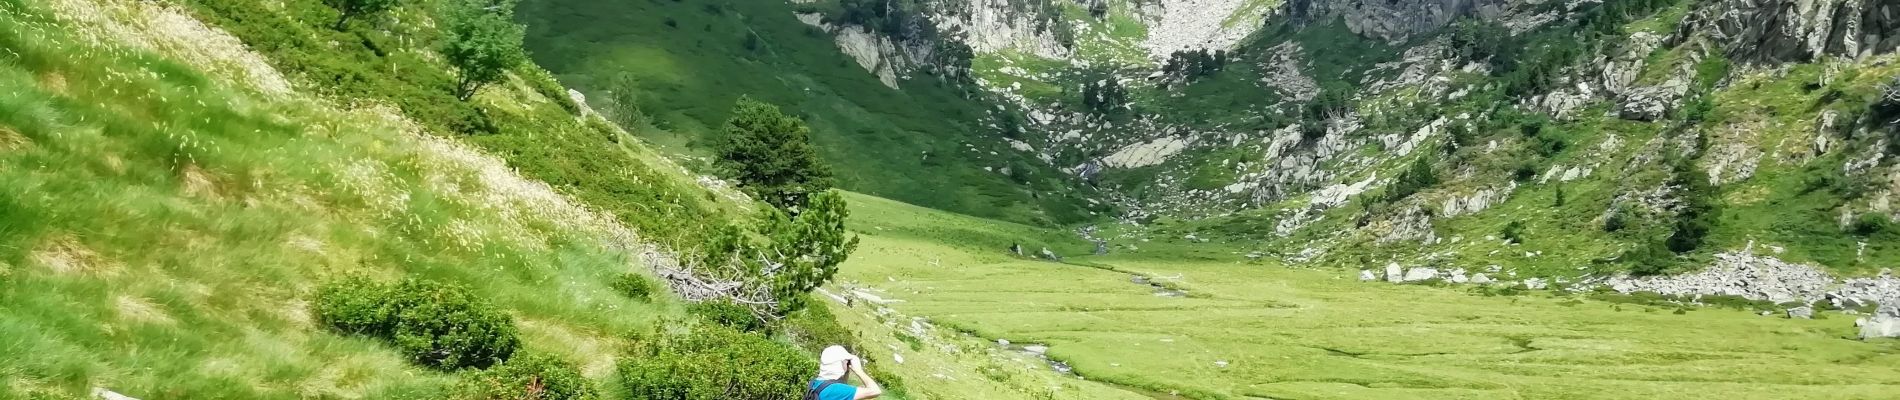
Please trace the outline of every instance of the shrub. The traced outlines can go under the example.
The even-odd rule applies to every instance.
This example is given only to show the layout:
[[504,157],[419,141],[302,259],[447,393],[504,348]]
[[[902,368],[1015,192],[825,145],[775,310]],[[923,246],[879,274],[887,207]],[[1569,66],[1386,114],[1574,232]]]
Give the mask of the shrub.
[[315,313],[319,322],[341,333],[380,336],[392,331],[394,319],[386,307],[389,287],[363,278],[352,278],[322,286],[319,290],[314,303]]
[[641,301],[648,301],[656,286],[654,282],[641,274],[629,272],[618,276],[610,285],[617,291],[628,296],[633,299]]
[[1879,233],[1893,230],[1893,222],[1886,214],[1870,212],[1859,215],[1851,224],[1850,231],[1857,235],[1864,236],[1871,236]]
[[689,311],[708,322],[748,332],[764,332],[767,328],[766,324],[748,307],[728,301],[710,301],[689,305]]
[[1524,225],[1521,221],[1513,220],[1506,225],[1500,232],[1501,237],[1509,243],[1516,244],[1523,243],[1523,236]]
[[598,398],[590,381],[579,373],[571,363],[549,355],[536,354],[514,357],[492,369],[472,374],[462,382],[452,399],[581,400],[589,400]]
[[338,332],[373,337],[391,341],[410,360],[422,365],[447,370],[471,367],[485,368],[510,357],[519,344],[511,318],[470,293],[463,287],[420,280],[408,280],[393,286],[379,285],[360,278],[342,281],[320,289],[315,303],[318,319]]
[[800,398],[817,364],[813,359],[789,345],[773,341],[756,334],[741,332],[725,326],[701,325],[689,333],[664,335],[636,340],[632,352],[619,367],[620,382],[632,399],[699,400],[747,399],[752,400],[787,400]]

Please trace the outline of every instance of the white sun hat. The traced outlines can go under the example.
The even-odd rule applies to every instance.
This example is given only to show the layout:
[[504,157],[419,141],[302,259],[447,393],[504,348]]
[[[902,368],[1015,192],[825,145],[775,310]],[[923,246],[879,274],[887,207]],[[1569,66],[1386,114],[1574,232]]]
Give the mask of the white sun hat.
[[842,379],[847,371],[846,361],[855,362],[861,362],[859,358],[840,346],[834,345],[826,348],[821,352],[818,378],[825,380],[835,380]]

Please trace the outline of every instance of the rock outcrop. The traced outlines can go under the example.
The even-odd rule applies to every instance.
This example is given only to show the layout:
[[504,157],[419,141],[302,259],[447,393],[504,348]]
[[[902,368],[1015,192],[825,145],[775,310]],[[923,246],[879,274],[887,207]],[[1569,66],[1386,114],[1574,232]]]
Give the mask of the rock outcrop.
[[1285,13],[1296,23],[1317,23],[1340,17],[1351,31],[1364,37],[1390,42],[1401,42],[1418,35],[1433,32],[1464,16],[1474,15],[1499,16],[1509,4],[1509,0],[1418,0],[1396,1],[1368,0],[1289,0],[1284,5]]
[[1900,2],[1888,0],[1723,0],[1699,11],[1691,26],[1711,31],[1716,43],[1723,43],[1732,58],[1752,62],[1767,63],[1806,62],[1828,55],[1854,58],[1892,51],[1900,46]]
[[1875,314],[1869,317],[1858,319],[1855,324],[1860,328],[1859,338],[1863,339],[1888,338],[1900,337],[1900,306],[1892,305],[1886,305],[1877,310]]

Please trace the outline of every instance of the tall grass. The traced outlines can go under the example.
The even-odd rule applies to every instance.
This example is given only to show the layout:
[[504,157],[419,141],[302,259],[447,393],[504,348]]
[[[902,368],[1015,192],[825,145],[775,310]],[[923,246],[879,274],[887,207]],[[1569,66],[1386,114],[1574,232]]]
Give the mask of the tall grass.
[[[617,333],[641,329],[677,306],[634,302],[609,290],[607,278],[638,266],[634,251],[576,206],[544,197],[548,190],[507,174],[507,169],[448,142],[416,135],[384,110],[347,111],[297,96],[261,96],[158,54],[116,47],[107,31],[55,20],[42,3],[0,0],[0,129],[0,253],[0,397],[78,397],[97,386],[144,398],[384,398],[431,392],[448,384],[454,376],[412,367],[381,342],[331,335],[314,326],[307,304],[316,284],[350,274],[385,279],[406,275],[467,285],[517,317],[528,348],[574,360],[595,379],[606,378]],[[102,1],[98,7],[143,7]]]

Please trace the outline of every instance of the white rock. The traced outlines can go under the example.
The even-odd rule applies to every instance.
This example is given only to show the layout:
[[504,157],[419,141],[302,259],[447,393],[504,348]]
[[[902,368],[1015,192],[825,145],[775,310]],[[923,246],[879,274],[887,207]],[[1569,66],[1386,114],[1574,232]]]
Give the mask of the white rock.
[[1372,281],[1379,280],[1375,273],[1370,270],[1361,270],[1359,278],[1360,281]]
[[1395,263],[1389,263],[1386,267],[1385,277],[1388,282],[1395,283],[1399,283],[1404,281],[1404,271],[1402,267]]

